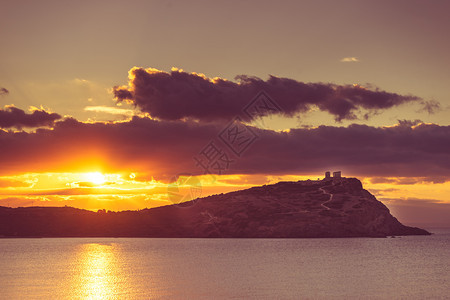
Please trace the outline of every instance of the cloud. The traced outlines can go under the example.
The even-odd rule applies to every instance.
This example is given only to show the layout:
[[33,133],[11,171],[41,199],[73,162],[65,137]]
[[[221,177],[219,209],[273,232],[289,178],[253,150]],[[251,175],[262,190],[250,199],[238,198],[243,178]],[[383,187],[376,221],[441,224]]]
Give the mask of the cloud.
[[165,200],[159,194],[145,195],[135,195],[132,194],[128,195],[74,195],[70,196],[60,195],[32,196],[8,197],[0,198],[0,206],[20,207],[29,206],[51,207],[67,205],[74,207],[82,207],[82,208],[96,211],[100,208],[116,211],[131,210],[138,210],[144,207],[156,207],[164,205],[171,204]]
[[83,109],[86,111],[89,111],[103,113],[111,114],[115,115],[119,115],[132,116],[134,113],[134,111],[130,109],[124,109],[115,107],[103,106],[87,106]]
[[430,176],[426,177],[397,177],[393,178],[387,177],[374,177],[369,180],[373,184],[386,183],[398,185],[405,185],[424,184],[430,183],[437,184],[444,183],[450,181],[450,177],[446,176]]
[[404,120],[397,120],[398,122],[398,126],[406,127],[410,127],[415,126],[424,122],[418,119],[414,120],[408,120],[402,119]]
[[59,114],[53,113],[48,112],[43,109],[32,108],[31,114],[27,114],[22,110],[13,106],[5,106],[5,108],[0,110],[0,128],[9,128],[14,127],[18,128],[27,127],[31,127],[52,126],[56,120],[62,119]]
[[11,196],[41,196],[58,195],[62,196],[79,195],[121,195],[144,194],[162,194],[167,193],[167,186],[152,188],[119,189],[118,188],[102,189],[95,188],[95,184],[87,182],[81,182],[78,184],[73,184],[72,188],[58,189],[44,189],[22,190],[18,190],[0,191],[0,197],[4,195]]
[[[408,95],[401,95],[380,90],[366,88],[359,85],[339,85],[328,83],[304,83],[291,79],[271,76],[265,81],[256,77],[241,75],[236,77],[237,83],[219,78],[209,78],[202,74],[188,73],[178,69],[174,69],[169,73],[155,69],[147,69],[135,67],[129,71],[129,81],[127,86],[116,86],[113,90],[116,101],[120,102],[124,101],[134,104],[142,111],[148,113],[153,117],[163,120],[174,120],[193,119],[203,121],[228,121],[240,114],[244,121],[250,121],[255,118],[272,114],[280,113],[289,117],[308,112],[313,108],[328,112],[338,121],[356,119],[360,117],[368,117],[373,113],[407,103],[421,101],[419,97]],[[259,109],[253,114],[245,115],[243,110],[261,91],[265,91],[282,111],[264,109],[264,105],[258,104]]]
[[433,114],[441,110],[442,109],[441,106],[439,102],[435,100],[429,100],[427,101],[423,100],[419,103],[421,103],[422,107],[419,111],[420,112],[428,112],[429,114]]
[[359,62],[360,60],[358,58],[354,57],[345,57],[340,60],[342,62]]
[[[107,172],[133,172],[145,174],[158,180],[167,180],[180,173],[200,174],[204,172],[194,160],[194,156],[199,156],[202,149],[212,141],[233,161],[223,173],[228,174],[262,174],[266,175],[307,174],[320,173],[325,170],[341,170],[346,174],[368,177],[432,177],[440,181],[447,180],[450,176],[450,127],[423,123],[412,126],[404,124],[388,127],[372,127],[364,125],[351,125],[347,127],[320,126],[316,128],[308,128],[292,129],[288,132],[280,132],[250,128],[258,137],[240,157],[233,153],[217,135],[224,130],[224,124],[174,121],[159,121],[141,117],[133,117],[130,121],[111,123],[84,123],[71,119],[57,122],[52,130],[39,128],[36,132],[10,132],[0,131],[1,156],[0,157],[1,173],[5,175],[23,172],[84,172],[94,167]],[[211,171],[218,171],[212,167]]]
[[9,91],[5,88],[0,88],[0,95],[5,95],[9,94]]
[[0,188],[15,187],[28,187],[32,184],[29,183],[17,180],[11,179],[0,178]]

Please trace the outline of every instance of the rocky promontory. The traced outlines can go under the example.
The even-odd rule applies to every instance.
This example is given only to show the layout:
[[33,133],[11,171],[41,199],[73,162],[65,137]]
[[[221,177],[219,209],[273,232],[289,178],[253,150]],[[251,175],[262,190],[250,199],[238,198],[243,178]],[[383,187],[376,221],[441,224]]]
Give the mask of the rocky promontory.
[[67,207],[38,207],[12,208],[0,207],[0,237],[131,237],[256,238],[309,238],[342,237],[379,237],[409,235],[426,235],[431,234],[423,229],[403,225],[391,214],[386,206],[375,198],[372,194],[363,188],[361,182],[355,178],[330,178],[316,181],[281,182],[229,193],[200,198],[189,202],[136,211],[110,212],[95,212]]

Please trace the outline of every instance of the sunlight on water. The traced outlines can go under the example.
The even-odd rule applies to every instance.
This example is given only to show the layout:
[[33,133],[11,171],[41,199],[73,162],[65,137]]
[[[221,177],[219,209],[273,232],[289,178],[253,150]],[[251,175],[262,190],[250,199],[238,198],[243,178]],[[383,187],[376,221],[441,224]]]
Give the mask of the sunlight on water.
[[450,280],[450,232],[446,231],[435,235],[381,239],[180,239],[69,238],[65,239],[0,239],[0,299],[259,299],[361,299],[399,299],[448,298],[448,284]]
[[126,278],[122,272],[116,256],[120,248],[114,244],[83,244],[79,246],[77,257],[77,265],[73,277],[73,296],[78,297],[94,299],[109,299],[118,294],[119,290],[123,284],[120,280]]

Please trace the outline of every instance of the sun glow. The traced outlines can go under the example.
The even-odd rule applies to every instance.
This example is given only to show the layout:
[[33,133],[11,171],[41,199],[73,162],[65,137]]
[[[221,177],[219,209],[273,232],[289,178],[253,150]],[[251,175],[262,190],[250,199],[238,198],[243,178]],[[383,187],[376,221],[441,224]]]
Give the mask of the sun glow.
[[101,185],[105,183],[106,182],[106,178],[102,173],[98,172],[92,172],[90,173],[86,173],[85,176],[86,180],[96,185]]

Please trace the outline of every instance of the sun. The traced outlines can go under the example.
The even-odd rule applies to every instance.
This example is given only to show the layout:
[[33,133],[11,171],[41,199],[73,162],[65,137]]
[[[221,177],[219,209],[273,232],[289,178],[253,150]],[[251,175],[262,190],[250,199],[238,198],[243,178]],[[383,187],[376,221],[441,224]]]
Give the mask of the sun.
[[101,185],[105,183],[106,182],[106,178],[105,177],[102,173],[98,172],[93,172],[89,173],[86,173],[85,176],[86,180],[96,185]]

